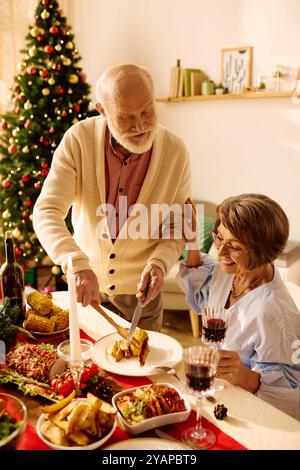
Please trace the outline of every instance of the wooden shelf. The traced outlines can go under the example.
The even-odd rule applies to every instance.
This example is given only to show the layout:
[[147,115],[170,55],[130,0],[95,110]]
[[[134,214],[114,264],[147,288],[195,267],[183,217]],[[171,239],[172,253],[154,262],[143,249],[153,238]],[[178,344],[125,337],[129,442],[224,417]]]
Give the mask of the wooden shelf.
[[286,98],[291,97],[291,92],[246,92],[244,93],[229,94],[215,95],[210,95],[202,96],[204,95],[175,98],[158,98],[157,101],[163,103],[172,103],[188,101],[193,101],[216,100],[220,100],[243,99],[257,99],[280,98]]

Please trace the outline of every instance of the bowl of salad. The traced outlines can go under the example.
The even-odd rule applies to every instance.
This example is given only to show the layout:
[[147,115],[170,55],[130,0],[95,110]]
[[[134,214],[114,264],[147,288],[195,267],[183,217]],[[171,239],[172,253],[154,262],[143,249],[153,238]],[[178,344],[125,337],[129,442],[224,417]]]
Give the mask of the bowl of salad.
[[13,450],[17,448],[18,442],[21,435],[25,428],[27,420],[27,411],[26,407],[22,401],[18,398],[12,395],[4,393],[0,393],[0,450]]

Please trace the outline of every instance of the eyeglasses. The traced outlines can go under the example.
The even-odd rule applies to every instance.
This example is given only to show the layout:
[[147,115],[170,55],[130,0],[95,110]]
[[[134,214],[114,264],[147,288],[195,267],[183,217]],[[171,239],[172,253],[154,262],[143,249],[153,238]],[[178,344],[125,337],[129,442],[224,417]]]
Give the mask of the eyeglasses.
[[241,254],[246,253],[250,250],[241,248],[233,247],[231,243],[228,243],[223,240],[219,235],[214,232],[212,232],[212,237],[214,241],[216,248],[219,249],[222,247],[226,246],[231,255],[235,256],[239,256]]

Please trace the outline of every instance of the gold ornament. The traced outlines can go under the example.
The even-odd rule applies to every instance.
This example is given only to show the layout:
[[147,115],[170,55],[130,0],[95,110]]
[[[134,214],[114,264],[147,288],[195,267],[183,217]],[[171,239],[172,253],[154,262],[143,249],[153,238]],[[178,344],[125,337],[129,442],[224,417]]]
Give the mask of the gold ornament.
[[16,128],[12,131],[12,134],[15,138],[17,136],[20,130],[18,127]]
[[19,63],[17,66],[18,71],[20,72],[24,72],[26,68],[26,65],[23,63]]
[[72,50],[74,48],[74,44],[70,41],[67,42],[65,47],[70,50]]
[[31,101],[27,101],[24,105],[24,109],[27,110],[31,109],[32,105],[30,102]]
[[24,247],[28,249],[31,248],[31,245],[27,240],[27,242],[25,242],[24,246],[26,246]]
[[24,148],[23,146],[22,153],[29,153],[29,151],[30,151],[28,146],[25,146]]
[[71,74],[73,75],[70,75],[68,81],[72,84],[76,84],[77,82],[78,84],[79,78],[76,74]]
[[72,124],[75,124],[80,121],[76,118],[75,117],[72,121]]
[[50,90],[48,88],[44,88],[43,90],[42,88],[42,92],[43,96],[48,96],[50,94]]
[[48,81],[49,86],[50,85],[54,85],[55,84],[55,80],[52,76]]
[[73,94],[73,91],[70,87],[68,90],[68,94]]
[[40,34],[40,29],[37,27],[33,27],[35,28],[32,28],[30,32],[31,36],[36,37]]
[[72,62],[71,59],[70,59],[66,57],[65,56],[62,60],[63,65],[68,66],[70,66]]
[[10,218],[11,216],[10,212],[8,211],[10,210],[5,210],[2,215],[3,218],[6,219]]
[[29,219],[31,221],[33,221],[33,216],[34,215],[30,214]]
[[59,266],[55,265],[56,266],[53,266],[51,270],[53,275],[59,275],[61,271],[61,268]]
[[23,237],[21,231],[17,228],[16,227],[13,231],[13,237],[20,241],[21,239],[22,241]]
[[58,43],[55,47],[55,49],[58,53],[59,52],[62,50],[62,46],[59,44]]
[[44,9],[41,14],[41,18],[44,19],[45,19],[49,18],[50,14],[46,9]]
[[34,46],[32,46],[29,50],[28,52],[30,57],[33,57],[35,55],[36,51],[36,47]]
[[14,141],[13,137],[10,137],[9,139],[9,143],[12,144],[14,144],[15,141]]

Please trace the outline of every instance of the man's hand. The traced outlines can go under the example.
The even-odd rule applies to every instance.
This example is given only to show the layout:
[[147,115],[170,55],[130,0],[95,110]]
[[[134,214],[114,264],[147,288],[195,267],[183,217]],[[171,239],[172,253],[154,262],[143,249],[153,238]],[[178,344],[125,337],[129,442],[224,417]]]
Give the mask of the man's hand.
[[138,291],[136,296],[141,300],[142,307],[144,307],[152,300],[157,296],[161,289],[163,285],[164,277],[164,273],[159,267],[154,264],[146,265],[146,266],[142,273],[140,282],[137,287]]
[[100,303],[100,299],[99,286],[98,281],[96,276],[92,270],[83,270],[75,273],[76,286],[77,290],[77,302],[81,303],[83,307],[90,305],[92,301]]
[[245,367],[242,363],[238,353],[234,351],[222,350],[220,353],[220,359],[217,371],[217,377],[226,380],[234,385],[237,385],[251,392],[251,393],[255,393],[259,387],[260,383],[260,374]]

